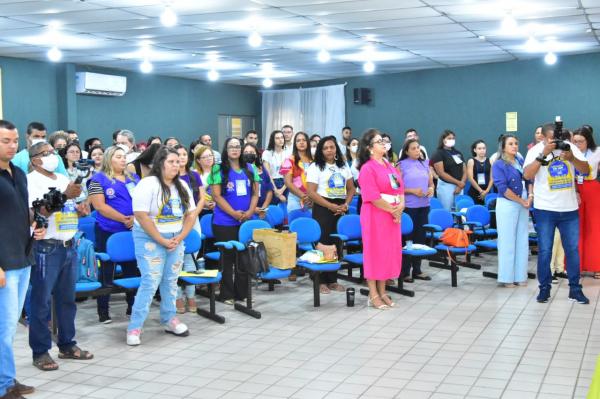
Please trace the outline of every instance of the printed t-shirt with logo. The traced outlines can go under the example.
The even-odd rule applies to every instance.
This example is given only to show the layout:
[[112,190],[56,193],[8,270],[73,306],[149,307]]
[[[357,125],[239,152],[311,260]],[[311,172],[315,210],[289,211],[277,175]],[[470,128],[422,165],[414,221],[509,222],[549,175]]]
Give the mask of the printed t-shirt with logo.
[[[150,176],[142,179],[137,185],[133,191],[132,199],[134,212],[147,212],[160,233],[176,233],[180,232],[183,226],[183,220],[186,212],[195,210],[195,203],[190,189],[185,184],[181,184],[188,193],[189,201],[189,207],[185,210],[174,183],[170,187],[170,194],[167,201],[164,201],[159,180],[156,176]],[[135,224],[140,226],[136,219]]]
[[[90,195],[99,194],[103,194],[106,205],[111,207],[118,212],[126,216],[133,216],[132,201],[132,194],[136,185],[140,181],[139,177],[135,174],[126,177],[124,182],[120,180],[108,177],[102,171],[94,175],[89,181],[88,191]],[[130,230],[122,223],[106,217],[97,211],[96,220],[97,225],[104,231],[113,233]]]
[[[233,168],[229,170],[226,187],[221,187],[221,195],[230,206],[235,210],[244,212],[248,210],[250,205],[252,194],[252,185],[246,174],[246,171],[241,169],[236,171]],[[217,205],[214,209],[213,220],[213,224],[221,226],[235,226],[240,225],[240,222],[225,212]],[[208,185],[221,185],[223,180],[222,172],[219,165],[215,165],[211,173],[208,178]],[[251,171],[253,182],[261,182],[257,169],[254,165],[247,165],[247,171]]]
[[335,164],[325,164],[323,171],[313,162],[308,168],[306,173],[307,175],[306,181],[309,183],[317,184],[317,194],[318,194],[325,198],[334,199],[346,199],[346,185],[347,181],[352,179],[352,174],[349,167],[346,165],[340,168]]
[[[66,241],[70,240],[74,236],[78,229],[78,216],[75,201],[71,199],[66,201],[61,211],[52,213],[48,218],[48,226],[44,239],[52,239]],[[70,182],[69,178],[60,174],[55,174],[56,180],[42,174],[37,171],[33,171],[27,175],[28,184],[29,202],[31,208],[34,201],[42,198],[48,192],[51,187],[55,187],[58,191],[63,192],[65,191]]]
[[[534,208],[536,209],[559,212],[565,212],[577,210],[578,206],[575,187],[575,168],[572,162],[561,160],[559,157],[562,152],[561,150],[556,150],[545,158],[551,162],[548,166],[541,166],[535,176],[534,185]],[[528,152],[524,164],[524,168],[533,163],[537,157],[543,153],[545,144],[543,141],[533,146]],[[575,145],[570,144],[571,150],[575,158],[582,161],[586,161],[585,157]]]

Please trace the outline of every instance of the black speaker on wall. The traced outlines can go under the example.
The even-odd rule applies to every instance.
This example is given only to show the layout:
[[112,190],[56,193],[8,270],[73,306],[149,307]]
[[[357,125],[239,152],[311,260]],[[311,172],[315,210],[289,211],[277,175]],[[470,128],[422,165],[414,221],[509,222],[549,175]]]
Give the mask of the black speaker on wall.
[[355,88],[353,92],[354,94],[354,102],[355,104],[366,105],[370,104],[372,99],[371,94],[371,89],[367,88]]

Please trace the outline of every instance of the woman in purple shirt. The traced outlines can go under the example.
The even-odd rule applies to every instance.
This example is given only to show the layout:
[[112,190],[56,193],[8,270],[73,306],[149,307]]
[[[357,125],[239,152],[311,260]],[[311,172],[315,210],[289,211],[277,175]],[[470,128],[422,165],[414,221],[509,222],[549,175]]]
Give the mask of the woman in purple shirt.
[[[428,216],[430,208],[430,199],[433,195],[434,191],[433,179],[428,162],[424,159],[421,151],[419,142],[415,139],[410,139],[405,142],[399,164],[399,168],[403,177],[405,193],[405,208],[404,212],[410,216],[413,222],[413,231],[411,235],[403,238],[407,240],[411,240],[415,243],[422,244],[426,243],[425,231],[422,226],[428,223]],[[421,260],[416,257],[403,257],[401,276],[404,282],[413,283],[414,279],[427,280],[431,280],[430,277],[421,271]]]

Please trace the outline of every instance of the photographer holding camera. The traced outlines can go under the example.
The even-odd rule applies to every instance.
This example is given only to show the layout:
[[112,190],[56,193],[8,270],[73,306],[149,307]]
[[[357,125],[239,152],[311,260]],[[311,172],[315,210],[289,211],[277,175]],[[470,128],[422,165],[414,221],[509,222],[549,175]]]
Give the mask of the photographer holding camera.
[[579,219],[575,180],[575,169],[584,173],[589,172],[589,165],[581,151],[569,142],[569,133],[562,130],[562,122],[558,116],[555,124],[546,124],[541,128],[545,139],[531,148],[527,154],[524,166],[524,179],[529,180],[534,180],[534,213],[538,242],[538,254],[537,273],[540,291],[536,301],[546,303],[550,297],[551,285],[550,258],[551,260],[554,233],[556,228],[560,231],[561,239],[565,252],[570,291],[569,299],[582,304],[588,304],[589,300],[584,296],[580,282],[580,261],[578,249],[579,233]]
[[32,237],[30,233],[30,215],[28,202],[27,181],[25,173],[12,162],[17,151],[19,138],[17,128],[10,122],[0,119],[0,207],[3,211],[3,219],[0,225],[0,363],[0,399],[21,399],[22,395],[32,393],[35,389],[21,384],[15,379],[16,374],[13,350],[12,346],[17,324],[24,302],[29,283],[31,259],[28,255],[32,240],[44,238],[45,228],[35,228]]
[[51,298],[54,297],[58,327],[58,336],[59,358],[66,359],[88,360],[94,358],[92,354],[79,348],[74,340],[76,307],[75,300],[75,287],[77,276],[77,254],[73,246],[73,238],[78,228],[78,214],[74,199],[80,195],[82,190],[81,186],[71,181],[65,176],[55,173],[59,159],[54,154],[53,148],[47,143],[39,143],[30,147],[29,152],[32,170],[27,176],[30,205],[36,213],[36,220],[44,221],[40,216],[46,217],[47,229],[45,236],[34,244],[33,253],[36,263],[31,272],[31,286],[32,284],[29,342],[33,352],[33,365],[43,371],[57,370],[58,365],[50,356],[48,352],[52,345],[51,333],[48,327]]

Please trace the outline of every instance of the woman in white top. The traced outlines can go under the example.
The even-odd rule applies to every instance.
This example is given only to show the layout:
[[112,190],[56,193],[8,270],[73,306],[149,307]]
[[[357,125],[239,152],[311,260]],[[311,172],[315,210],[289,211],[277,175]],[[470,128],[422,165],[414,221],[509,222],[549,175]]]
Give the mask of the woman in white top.
[[267,149],[262,153],[263,164],[268,173],[271,177],[274,189],[271,204],[276,205],[282,202],[286,202],[288,190],[285,185],[284,178],[280,172],[281,166],[289,155],[285,150],[285,142],[283,133],[279,130],[276,130],[271,133]]
[[[307,190],[309,198],[313,201],[313,208],[312,217],[319,223],[321,231],[320,243],[327,245],[334,245],[331,235],[336,232],[338,219],[347,212],[350,203],[355,193],[355,187],[350,169],[347,165],[340,149],[334,136],[326,136],[318,144],[314,160],[307,170]],[[327,294],[332,290],[339,291],[344,291],[344,287],[337,283],[337,272],[323,272],[320,289],[320,293]]]
[[213,152],[210,147],[198,144],[194,150],[194,160],[192,169],[196,170],[200,174],[202,185],[204,188],[204,208],[200,213],[200,217],[201,217],[212,212],[215,206],[215,203],[212,197],[210,186],[207,182],[210,174],[215,163],[215,158]]
[[180,160],[177,151],[162,146],[157,152],[152,162],[153,166],[148,176],[140,181],[134,190],[132,200],[135,219],[133,234],[137,264],[141,274],[141,281],[137,292],[127,333],[127,345],[139,345],[142,326],[148,314],[152,300],[157,288],[160,288],[161,299],[160,320],[166,332],[179,336],[190,335],[187,326],[179,321],[176,315],[177,280],[183,265],[184,249],[182,242],[192,228],[196,219],[194,199],[190,190],[179,178],[179,166]]

